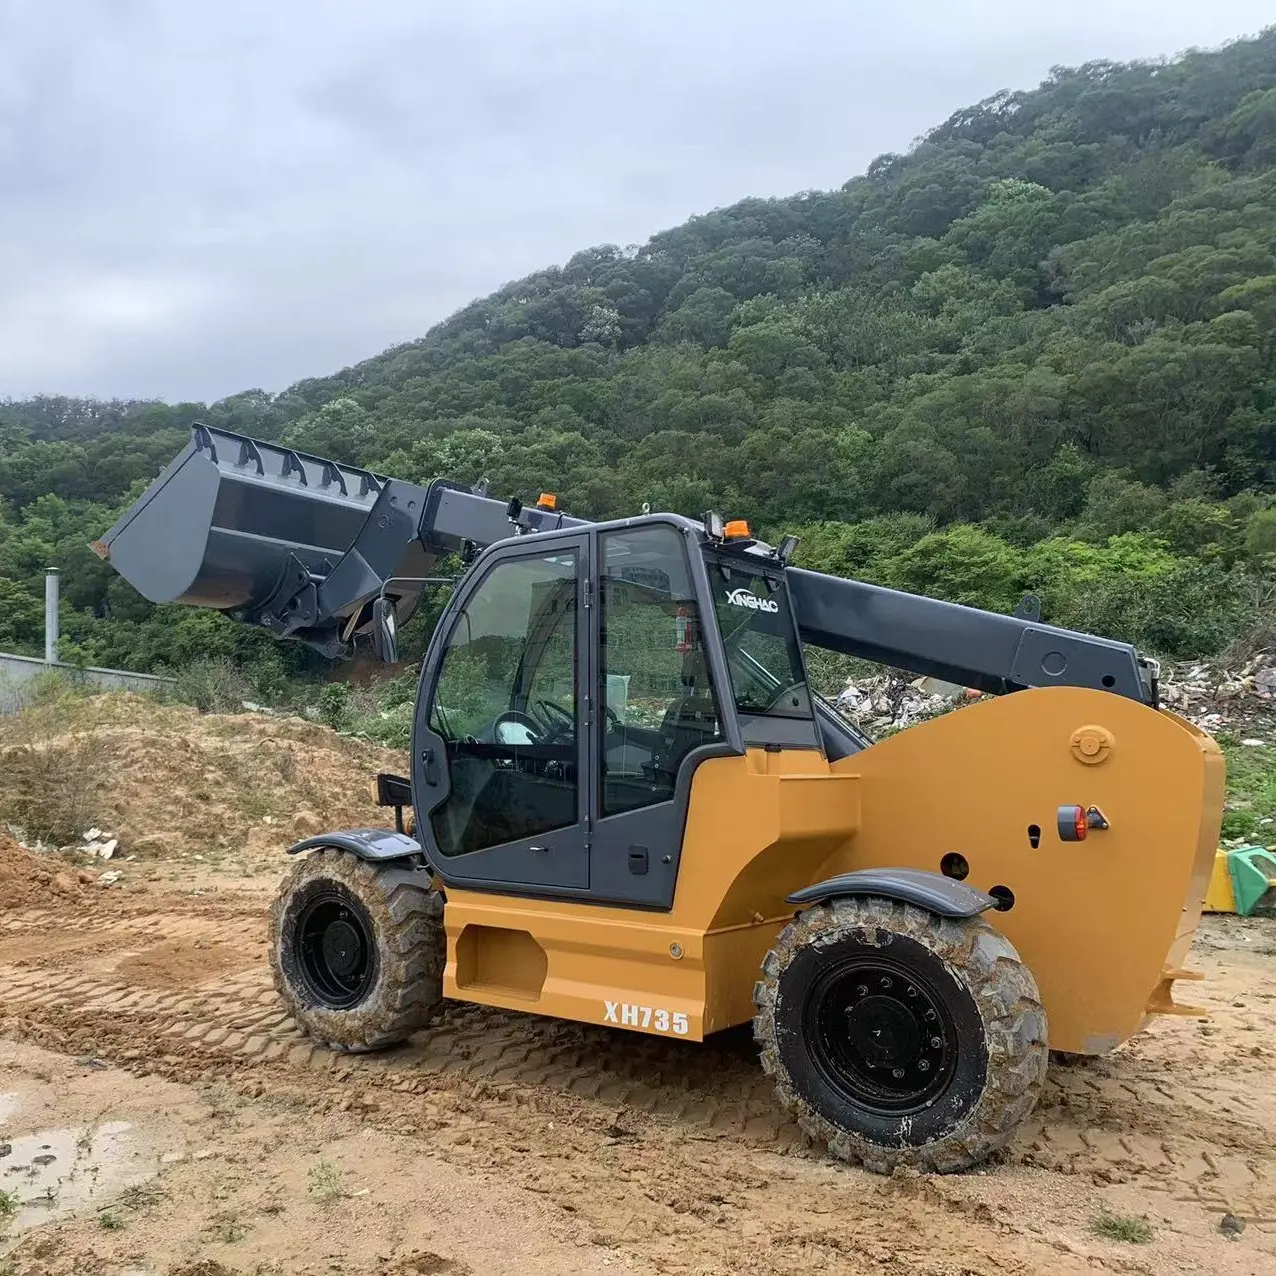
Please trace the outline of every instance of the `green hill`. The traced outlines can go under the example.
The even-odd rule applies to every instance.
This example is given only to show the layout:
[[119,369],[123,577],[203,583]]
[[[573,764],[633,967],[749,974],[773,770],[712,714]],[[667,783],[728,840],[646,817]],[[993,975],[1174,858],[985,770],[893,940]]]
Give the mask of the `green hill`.
[[490,477],[495,492],[528,495],[548,487],[574,512],[604,517],[651,506],[747,517],[769,534],[798,531],[806,564],[1004,610],[1028,588],[1043,593],[1047,619],[1128,638],[1164,655],[1202,655],[1271,627],[1276,555],[1276,27],[1255,39],[1166,61],[1059,68],[1034,91],[1001,92],[941,123],[904,155],[883,155],[839,190],[743,201],[658,234],[642,247],[596,246],[471,304],[416,341],[276,396],[254,391],[208,406],[42,399],[0,405],[0,650],[39,647],[41,571],[49,560],[63,567],[68,650],[92,661],[155,668],[204,654],[258,651],[260,639],[204,614],[157,615],[84,548],[180,445],[196,417],[413,479]]

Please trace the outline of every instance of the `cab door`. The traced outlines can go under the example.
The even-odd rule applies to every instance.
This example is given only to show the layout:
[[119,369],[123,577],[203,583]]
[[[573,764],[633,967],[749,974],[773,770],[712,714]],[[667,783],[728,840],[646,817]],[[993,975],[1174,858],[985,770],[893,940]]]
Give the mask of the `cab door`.
[[447,884],[534,894],[589,890],[590,723],[588,690],[592,673],[586,622],[586,589],[590,568],[587,534],[502,546],[481,559],[440,620],[423,669],[413,737],[413,788],[419,837],[430,863]]

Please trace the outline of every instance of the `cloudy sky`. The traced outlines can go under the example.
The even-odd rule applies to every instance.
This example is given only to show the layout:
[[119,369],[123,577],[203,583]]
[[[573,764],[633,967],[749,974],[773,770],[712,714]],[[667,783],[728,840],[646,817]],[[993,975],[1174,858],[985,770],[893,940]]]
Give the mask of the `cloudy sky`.
[[1255,33],[1274,17],[1268,0],[898,0],[530,0],[0,0],[0,398],[38,392],[204,399],[327,373],[421,333],[469,299],[594,243],[636,243],[690,215],[746,197],[834,187],[961,107],[1004,87],[1032,87],[1056,64],[1153,56]]

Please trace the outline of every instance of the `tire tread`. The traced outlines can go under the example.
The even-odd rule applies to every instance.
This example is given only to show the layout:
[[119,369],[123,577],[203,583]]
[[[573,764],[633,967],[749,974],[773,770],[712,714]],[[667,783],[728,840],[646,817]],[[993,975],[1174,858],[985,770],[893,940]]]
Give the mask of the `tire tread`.
[[[1009,940],[983,919],[944,919],[912,905],[874,897],[848,897],[820,903],[801,913],[782,930],[764,960],[754,990],[754,1035],[763,1072],[774,1079],[777,1098],[805,1133],[837,1157],[878,1173],[889,1173],[901,1165],[939,1174],[967,1169],[1002,1151],[1038,1101],[1048,1066],[1047,1021],[1035,980]],[[956,972],[974,999],[984,1028],[989,1067],[983,1091],[965,1118],[944,1137],[923,1145],[883,1145],[828,1120],[799,1092],[780,1054],[775,1016],[780,981],[796,953],[810,944],[828,943],[853,934],[886,930],[905,935],[927,947]]]
[[[395,865],[373,865],[337,848],[321,848],[295,864],[283,880],[271,908],[269,959],[275,987],[301,1029],[325,1047],[340,1053],[363,1053],[392,1047],[428,1025],[443,1002],[442,980],[446,954],[442,895],[432,888],[428,873]],[[290,977],[287,953],[289,905],[306,885],[324,877],[342,884],[363,904],[372,918],[380,959],[380,972],[375,986],[359,1006],[340,1011],[312,1005],[302,984]]]

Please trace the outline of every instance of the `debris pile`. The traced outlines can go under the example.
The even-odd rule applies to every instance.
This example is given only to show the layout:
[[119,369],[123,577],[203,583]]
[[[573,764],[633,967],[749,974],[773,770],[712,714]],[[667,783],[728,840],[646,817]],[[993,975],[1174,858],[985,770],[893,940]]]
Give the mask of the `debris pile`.
[[[1162,666],[1160,684],[1161,703],[1211,734],[1222,733],[1237,737],[1248,747],[1276,747],[1276,653],[1262,653],[1242,666],[1230,668],[1201,662]],[[839,710],[869,734],[894,731],[937,716],[965,702],[981,699],[981,693],[932,678],[912,678],[898,671],[888,671],[876,676],[850,681],[835,699]]]
[[837,708],[866,732],[874,734],[897,730],[940,715],[964,700],[980,698],[980,693],[934,679],[909,677],[895,670],[874,677],[850,682],[836,698]]
[[119,840],[103,833],[100,829],[93,828],[86,831],[83,835],[85,852],[103,860],[110,860],[115,854],[119,845]]
[[1162,669],[1161,693],[1164,704],[1209,733],[1225,732],[1241,738],[1243,744],[1253,747],[1276,745],[1276,653],[1262,653],[1239,668],[1226,668],[1197,662]]

